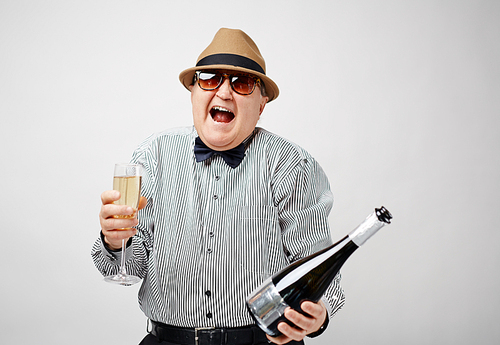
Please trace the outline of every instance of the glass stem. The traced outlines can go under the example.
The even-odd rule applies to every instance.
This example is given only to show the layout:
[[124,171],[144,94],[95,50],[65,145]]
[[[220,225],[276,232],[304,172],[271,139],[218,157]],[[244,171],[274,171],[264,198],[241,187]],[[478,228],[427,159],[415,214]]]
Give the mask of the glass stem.
[[121,257],[120,272],[121,275],[126,275],[125,260],[125,241],[126,240],[122,239],[122,253]]

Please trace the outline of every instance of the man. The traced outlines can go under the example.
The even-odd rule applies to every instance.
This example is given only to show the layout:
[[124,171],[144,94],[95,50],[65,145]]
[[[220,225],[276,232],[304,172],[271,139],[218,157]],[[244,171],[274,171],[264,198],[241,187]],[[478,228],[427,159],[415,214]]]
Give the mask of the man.
[[245,306],[245,298],[268,277],[291,262],[320,250],[332,243],[327,218],[333,203],[328,181],[322,169],[308,153],[297,145],[255,126],[266,105],[278,96],[279,88],[266,74],[265,62],[253,40],[242,31],[222,28],[218,31],[210,45],[199,56],[196,66],[180,73],[180,81],[191,93],[194,127],[179,128],[155,134],[143,142],[133,154],[132,161],[145,167],[141,201],[137,219],[114,219],[113,215],[130,215],[136,211],[126,206],[112,205],[120,197],[117,191],[103,192],[100,219],[102,231],[92,250],[94,262],[103,275],[115,274],[119,268],[121,239],[129,239],[126,254],[127,271],[144,279],[138,296],[141,309],[151,321],[152,329],[140,344],[195,344],[256,344],[268,342],[302,344],[303,337],[320,335],[329,320],[344,304],[344,296],[337,276],[320,303],[304,302],[301,306],[306,315],[288,308],[284,315],[295,327],[282,322],[278,328],[283,334],[272,339],[255,326]]

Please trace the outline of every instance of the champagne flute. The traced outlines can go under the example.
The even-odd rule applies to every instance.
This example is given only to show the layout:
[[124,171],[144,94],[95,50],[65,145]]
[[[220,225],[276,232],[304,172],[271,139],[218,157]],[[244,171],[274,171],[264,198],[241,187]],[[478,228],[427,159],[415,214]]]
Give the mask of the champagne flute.
[[[140,198],[142,171],[142,166],[138,164],[115,164],[113,184],[113,189],[120,191],[120,199],[114,202],[114,204],[121,205],[128,205],[134,209],[134,213],[131,215],[117,215],[113,218],[134,218],[136,215]],[[104,278],[105,281],[111,283],[128,286],[138,283],[142,278],[127,274],[125,264],[125,238],[122,241],[122,251],[120,268],[118,274],[110,276]]]

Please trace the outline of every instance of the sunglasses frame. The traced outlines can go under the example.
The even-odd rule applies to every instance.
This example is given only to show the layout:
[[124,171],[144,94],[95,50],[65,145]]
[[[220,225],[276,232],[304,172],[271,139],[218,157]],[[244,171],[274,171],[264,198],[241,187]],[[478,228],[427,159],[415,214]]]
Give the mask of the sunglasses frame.
[[[243,95],[251,95],[255,89],[257,84],[261,85],[261,79],[252,75],[247,74],[243,73],[238,73],[230,74],[222,72],[216,72],[208,70],[202,70],[198,71],[195,71],[195,75],[196,81],[198,85],[202,90],[209,91],[213,91],[218,89],[224,82],[226,78],[228,78],[232,90],[238,94]],[[249,93],[241,93],[234,88],[232,77],[242,76],[250,78],[255,81],[254,85],[252,89]],[[222,77],[219,82],[217,86],[213,88],[205,88],[201,86],[200,81],[200,73],[208,73],[216,75],[221,75]]]

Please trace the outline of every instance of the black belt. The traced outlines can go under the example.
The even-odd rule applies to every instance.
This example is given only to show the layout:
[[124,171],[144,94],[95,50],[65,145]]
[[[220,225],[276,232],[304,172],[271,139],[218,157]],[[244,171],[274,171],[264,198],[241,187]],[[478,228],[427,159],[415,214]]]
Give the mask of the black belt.
[[184,328],[172,326],[157,322],[151,321],[152,327],[151,334],[157,337],[159,341],[165,341],[170,343],[192,345],[221,345],[230,344],[239,345],[263,343],[267,343],[268,340],[264,332],[258,326],[250,326],[235,328]]

